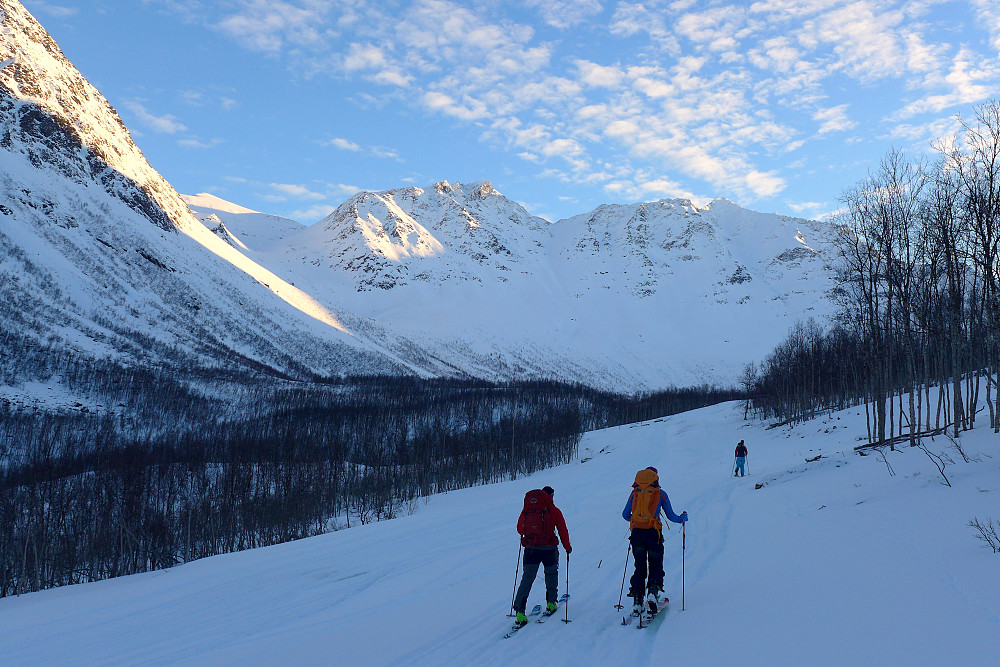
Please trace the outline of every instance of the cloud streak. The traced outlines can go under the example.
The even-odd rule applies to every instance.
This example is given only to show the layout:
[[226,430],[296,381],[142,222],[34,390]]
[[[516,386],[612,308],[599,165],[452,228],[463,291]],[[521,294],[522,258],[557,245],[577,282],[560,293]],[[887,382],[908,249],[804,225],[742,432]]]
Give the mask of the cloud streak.
[[158,116],[148,111],[140,101],[133,100],[125,103],[126,108],[128,108],[142,124],[156,132],[170,134],[187,131],[187,127],[178,121],[176,117],[170,114],[166,114]]
[[[451,0],[405,0],[392,4],[363,0],[232,0],[210,20],[215,29],[250,49],[282,57],[298,71],[369,86],[356,94],[381,104],[479,129],[483,141],[517,156],[543,176],[599,184],[610,192],[690,195],[698,191],[750,200],[774,198],[789,187],[788,156],[818,142],[845,142],[854,133],[904,136],[982,100],[1000,87],[1000,10],[992,0],[970,0],[969,17],[977,23],[954,44],[950,33],[937,29],[937,12],[955,10],[932,0],[783,0],[701,3],[684,0],[545,0],[526,0],[492,5]],[[139,107],[132,110],[149,126],[166,133],[184,128],[173,116],[154,116]],[[890,110],[872,111],[864,98],[888,87],[898,90]],[[345,139],[332,139],[327,145],[348,152],[378,156],[378,151]],[[384,149],[384,157],[398,158],[397,152]]]

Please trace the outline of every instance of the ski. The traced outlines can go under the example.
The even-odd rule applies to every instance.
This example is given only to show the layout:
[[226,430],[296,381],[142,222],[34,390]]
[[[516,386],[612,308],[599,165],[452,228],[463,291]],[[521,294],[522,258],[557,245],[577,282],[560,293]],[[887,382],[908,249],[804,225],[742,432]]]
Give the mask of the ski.
[[504,636],[504,639],[512,637],[515,634],[530,623],[530,620],[538,616],[542,613],[542,605],[538,604],[533,607],[531,611],[527,615],[529,622],[523,625],[519,625],[515,624]]
[[552,612],[546,610],[542,612],[541,617],[537,619],[536,623],[543,623],[551,616],[559,611],[559,610],[566,602],[570,598],[570,594],[563,594],[557,601],[557,609]]
[[664,616],[669,607],[669,599],[665,598],[664,600],[656,605],[656,612],[649,609],[644,610],[639,619],[640,621],[637,627],[640,629],[648,628],[654,620],[660,616]]
[[627,616],[623,616],[621,625],[626,626],[630,625],[637,618],[640,616],[633,612],[628,614]]

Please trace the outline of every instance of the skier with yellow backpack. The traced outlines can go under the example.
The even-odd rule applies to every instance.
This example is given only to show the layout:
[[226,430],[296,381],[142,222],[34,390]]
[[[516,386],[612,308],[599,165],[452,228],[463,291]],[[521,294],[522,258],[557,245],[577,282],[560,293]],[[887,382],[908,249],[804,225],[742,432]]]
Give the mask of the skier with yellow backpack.
[[663,525],[659,518],[661,509],[669,521],[680,524],[687,522],[688,516],[686,511],[677,516],[673,511],[667,493],[660,488],[657,468],[649,467],[636,473],[632,491],[622,513],[623,518],[629,522],[631,533],[629,539],[634,559],[635,569],[630,581],[629,595],[634,601],[633,614],[637,616],[642,613],[644,600],[651,614],[656,614],[660,605],[664,605],[669,601],[666,596],[660,597],[663,592],[664,571],[663,566],[664,544],[662,529]]

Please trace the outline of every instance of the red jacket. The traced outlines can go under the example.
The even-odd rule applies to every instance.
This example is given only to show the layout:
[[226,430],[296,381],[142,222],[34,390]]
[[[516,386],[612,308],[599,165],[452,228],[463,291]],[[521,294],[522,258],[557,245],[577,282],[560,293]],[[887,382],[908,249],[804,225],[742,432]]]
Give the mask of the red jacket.
[[[561,542],[566,551],[571,551],[571,547],[567,527],[562,513],[554,504],[551,496],[542,491],[528,493],[525,500],[526,507],[530,498],[534,498],[536,507],[547,510],[549,517],[547,523],[553,527],[552,533],[539,543],[527,544],[525,534],[525,510],[522,510],[517,523],[517,531],[521,538],[521,545],[526,546],[557,546]],[[555,534],[558,530],[558,538]]]
[[[738,457],[742,456],[745,457],[747,456],[748,452],[747,448],[743,444],[736,446],[735,452],[735,456]],[[741,452],[742,449],[742,454]]]

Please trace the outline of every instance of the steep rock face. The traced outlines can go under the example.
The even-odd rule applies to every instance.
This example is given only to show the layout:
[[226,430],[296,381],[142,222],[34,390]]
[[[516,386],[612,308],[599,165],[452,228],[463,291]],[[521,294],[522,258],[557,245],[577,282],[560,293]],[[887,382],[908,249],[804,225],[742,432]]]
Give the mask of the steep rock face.
[[115,192],[158,226],[165,229],[190,222],[189,212],[177,193],[147,162],[118,115],[104,97],[71,65],[47,31],[16,0],[0,0],[0,64],[0,83],[5,109],[4,124],[16,123],[23,135],[36,140],[20,147],[27,150],[35,166],[47,165],[63,171],[66,176],[81,177],[80,169],[85,166],[92,179],[103,184],[110,192]]
[[222,365],[234,361],[249,367],[270,367],[281,372],[316,372],[330,373],[398,370],[400,366],[348,329],[328,304],[321,304],[255,262],[198,222],[175,190],[147,163],[112,107],[69,63],[50,36],[17,1],[0,0],[0,203],[0,327],[26,345],[34,344],[91,356],[111,356],[127,362]]

